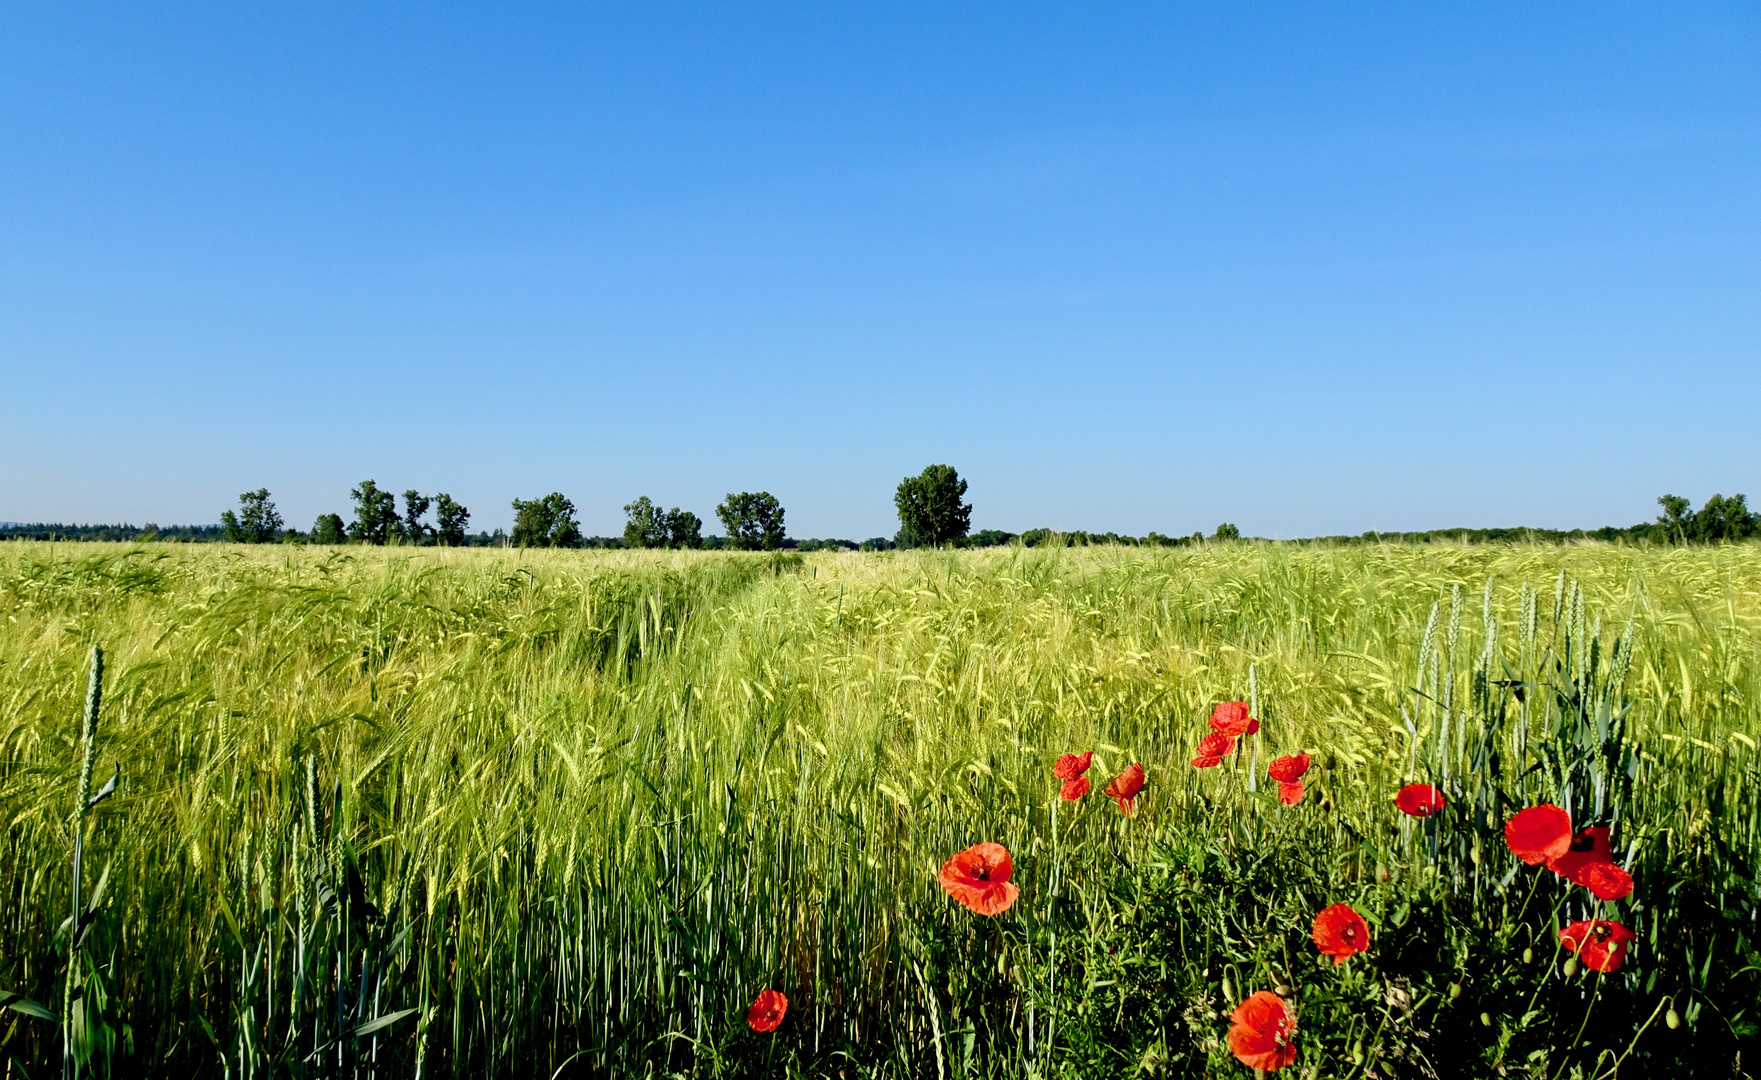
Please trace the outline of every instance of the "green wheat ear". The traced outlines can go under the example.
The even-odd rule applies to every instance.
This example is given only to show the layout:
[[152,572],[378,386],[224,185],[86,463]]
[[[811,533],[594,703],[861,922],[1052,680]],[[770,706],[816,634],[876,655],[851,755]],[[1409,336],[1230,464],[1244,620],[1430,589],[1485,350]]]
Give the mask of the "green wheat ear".
[[103,652],[100,646],[94,645],[91,650],[90,675],[82,727],[82,760],[76,792],[73,820],[77,824],[85,815],[90,797],[91,779],[95,753],[95,735],[102,694]]

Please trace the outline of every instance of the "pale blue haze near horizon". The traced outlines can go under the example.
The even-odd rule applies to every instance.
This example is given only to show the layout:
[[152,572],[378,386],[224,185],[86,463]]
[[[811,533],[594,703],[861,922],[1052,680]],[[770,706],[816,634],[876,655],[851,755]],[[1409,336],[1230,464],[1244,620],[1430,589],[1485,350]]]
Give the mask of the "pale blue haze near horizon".
[[1728,5],[857,5],[31,4],[0,7],[0,519],[75,522],[211,522],[245,490],[267,485],[293,526],[347,506],[355,482],[451,493],[473,509],[473,528],[509,524],[509,499],[564,491],[590,534],[620,531],[622,505],[641,493],[706,518],[727,491],[773,491],[796,537],[891,535],[893,486],[931,461],[953,463],[971,483],[975,527],[1189,532],[1229,520],[1251,535],[1286,536],[1462,526],[1629,524],[1654,517],[1657,494],[1761,493],[1761,7]]

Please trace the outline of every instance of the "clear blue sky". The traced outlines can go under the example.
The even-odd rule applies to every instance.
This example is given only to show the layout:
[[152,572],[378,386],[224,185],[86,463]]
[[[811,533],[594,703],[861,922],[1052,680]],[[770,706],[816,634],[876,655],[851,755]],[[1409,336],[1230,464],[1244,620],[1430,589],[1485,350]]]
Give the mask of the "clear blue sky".
[[931,462],[953,463],[970,481],[976,527],[1186,532],[1231,520],[1249,534],[1284,536],[1469,525],[1590,526],[1650,519],[1656,494],[1761,493],[1761,10],[1752,5],[798,5],[4,4],[0,26],[0,520],[212,522],[244,489],[269,486],[292,525],[340,510],[354,482],[453,493],[485,528],[510,522],[509,499],[562,490],[590,532],[613,533],[639,493],[706,518],[726,491],[767,489],[783,500],[792,536],[890,536],[895,483]]

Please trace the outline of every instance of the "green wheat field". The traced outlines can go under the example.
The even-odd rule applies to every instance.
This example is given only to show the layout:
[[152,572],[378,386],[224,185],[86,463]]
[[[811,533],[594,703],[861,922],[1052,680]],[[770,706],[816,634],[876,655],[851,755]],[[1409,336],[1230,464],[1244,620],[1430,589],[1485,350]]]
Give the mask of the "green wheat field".
[[[1231,1010],[1253,991],[1277,992],[1295,1016],[1293,1076],[1734,1076],[1758,1069],[1761,910],[1761,546],[1316,546],[1231,543],[1180,549],[1109,547],[802,555],[13,543],[0,544],[0,989],[4,1076],[1019,1077],[1252,1076],[1227,1044]],[[1612,903],[1511,855],[1501,830],[1513,811],[1548,801],[1612,832],[1634,891]],[[982,918],[951,900],[936,877],[948,857],[983,840],[1007,846],[1020,896],[1004,914]],[[1586,918],[1615,919],[1637,936],[1619,970],[1592,972],[1557,943],[1560,927]],[[1217,769],[1189,764],[1215,703],[1241,700],[1264,725]],[[1369,922],[1371,949],[1336,966],[1309,939],[1317,911],[1347,902]],[[1273,757],[1302,751],[1314,759],[1301,803],[1281,806],[1264,771]],[[1054,760],[1093,749],[1093,793],[1062,803]],[[1392,799],[1405,782],[1436,784],[1449,805],[1428,819],[1403,816]],[[1129,818],[1100,789],[1133,761],[1148,779]],[[746,1011],[766,988],[788,996],[782,1025],[756,1032]],[[95,723],[84,735],[94,645],[104,652]]]

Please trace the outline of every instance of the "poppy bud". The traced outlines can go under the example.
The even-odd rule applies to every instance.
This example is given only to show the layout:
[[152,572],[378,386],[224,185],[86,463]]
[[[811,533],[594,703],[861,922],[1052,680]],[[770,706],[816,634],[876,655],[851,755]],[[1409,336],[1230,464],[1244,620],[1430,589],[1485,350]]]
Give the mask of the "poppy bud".
[[1534,953],[1532,948],[1525,948],[1522,952],[1522,961],[1525,965],[1534,963]]
[[1484,1027],[1489,1028],[1493,1026],[1493,1020],[1489,1013],[1483,1011],[1480,1015],[1480,1021]]
[[1673,1008],[1668,1009],[1665,1015],[1665,1022],[1667,1027],[1672,1030],[1679,1029],[1681,1022],[1681,1018],[1677,1010]]
[[1375,871],[1375,878],[1380,883],[1386,883],[1389,879],[1389,873],[1386,867],[1378,862]]
[[1280,997],[1285,998],[1289,998],[1293,992],[1291,988],[1287,985],[1281,983],[1274,986],[1273,992]]
[[1481,845],[1477,835],[1473,839],[1470,851],[1470,862],[1476,867],[1480,866],[1482,861]]
[[1563,966],[1563,975],[1568,978],[1575,976],[1578,970],[1578,959],[1574,956],[1567,959]]
[[1353,1063],[1360,1065],[1364,1062],[1365,1052],[1364,1044],[1361,1039],[1353,1045],[1351,1053]]
[[1462,986],[1459,981],[1451,984],[1448,991],[1448,995],[1451,1001],[1457,999],[1461,996],[1462,990]]
[[1225,974],[1222,980],[1221,987],[1223,1000],[1227,1003],[1234,1001],[1234,990],[1229,976]]

